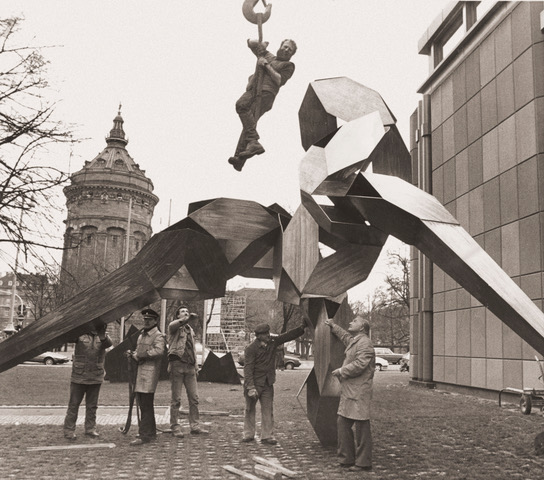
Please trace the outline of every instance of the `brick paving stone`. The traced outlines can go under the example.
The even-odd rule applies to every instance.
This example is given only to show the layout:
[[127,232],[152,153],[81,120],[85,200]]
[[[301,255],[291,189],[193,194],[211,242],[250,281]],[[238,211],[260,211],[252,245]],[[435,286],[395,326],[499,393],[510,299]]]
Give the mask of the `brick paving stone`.
[[[98,452],[88,450],[84,453],[73,451],[27,452],[26,446],[36,446],[36,440],[47,438],[49,445],[66,445],[61,428],[64,416],[64,409],[51,409],[52,415],[34,415],[42,424],[25,423],[31,415],[3,415],[0,407],[0,440],[3,444],[1,452],[0,479],[35,480],[50,479],[123,479],[240,480],[237,476],[225,472],[221,466],[228,464],[253,473],[254,455],[278,460],[284,467],[299,472],[299,480],[345,480],[370,478],[378,480],[419,479],[424,480],[472,478],[466,472],[463,476],[443,470],[439,457],[459,459],[460,467],[466,462],[488,472],[489,478],[535,480],[542,478],[528,472],[544,472],[544,458],[534,456],[526,451],[532,447],[533,431],[499,443],[473,441],[466,430],[449,425],[446,411],[435,414],[421,414],[421,420],[428,424],[429,435],[418,437],[418,444],[411,444],[407,424],[402,425],[402,417],[392,421],[384,414],[372,422],[375,440],[374,471],[364,475],[348,472],[338,467],[334,448],[325,448],[320,445],[307,422],[278,421],[275,435],[278,441],[277,446],[266,446],[256,442],[241,444],[242,426],[241,417],[205,417],[207,427],[212,433],[208,436],[187,435],[180,440],[167,433],[159,434],[156,442],[139,447],[130,447],[129,442],[134,439],[137,431],[135,417],[131,431],[125,436],[117,428],[125,423],[127,409],[120,408],[124,415],[113,409],[99,407],[100,442],[116,443],[116,448]],[[502,413],[493,405],[497,412],[494,425],[485,413],[491,404],[482,402],[481,412],[466,422],[479,426],[489,426],[491,432],[496,426],[534,424],[540,420],[533,416],[528,420],[515,411]],[[169,426],[168,408],[157,408],[156,420],[160,426]],[[92,443],[96,440],[84,437],[81,426],[84,416],[80,414],[76,443]],[[422,396],[432,396],[439,402],[444,399],[434,392],[421,392]],[[436,445],[440,446],[440,454],[432,458],[428,454]],[[61,464],[64,475],[48,475],[52,471],[57,471]],[[188,423],[184,418],[183,429],[188,433]],[[279,408],[277,418],[283,414]],[[398,471],[408,472],[399,476]],[[399,396],[405,392],[399,389]]]

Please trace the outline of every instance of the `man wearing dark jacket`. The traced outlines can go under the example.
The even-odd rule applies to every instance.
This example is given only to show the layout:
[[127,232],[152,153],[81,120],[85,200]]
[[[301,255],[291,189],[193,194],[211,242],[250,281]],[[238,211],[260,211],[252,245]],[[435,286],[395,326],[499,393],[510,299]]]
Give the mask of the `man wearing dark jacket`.
[[[275,55],[267,50],[268,42],[260,42],[256,40],[248,40],[248,47],[258,58],[258,68],[263,82],[258,86],[257,75],[250,76],[246,89],[236,103],[236,109],[243,127],[243,138],[234,157],[228,160],[237,170],[241,170],[245,161],[253,156],[262,154],[265,150],[259,142],[259,135],[256,129],[257,123],[261,116],[272,108],[276,96],[280,88],[290,79],[294,72],[296,66],[290,61],[297,49],[296,43],[290,39],[284,39]],[[257,91],[260,85],[261,91]]]
[[106,333],[106,324],[97,329],[92,326],[88,332],[77,338],[73,359],[69,403],[64,422],[64,437],[69,440],[76,440],[75,428],[78,415],[78,410],[84,396],[86,405],[85,426],[85,435],[95,438],[99,436],[96,427],[96,414],[100,389],[104,378],[104,362],[106,349],[112,346],[112,341]]
[[297,338],[304,334],[305,324],[273,338],[270,334],[270,326],[264,322],[255,328],[256,340],[246,347],[244,355],[244,384],[245,410],[243,442],[249,442],[254,440],[255,428],[256,404],[260,401],[262,421],[261,443],[274,445],[278,442],[273,438],[273,407],[276,355],[277,347]]

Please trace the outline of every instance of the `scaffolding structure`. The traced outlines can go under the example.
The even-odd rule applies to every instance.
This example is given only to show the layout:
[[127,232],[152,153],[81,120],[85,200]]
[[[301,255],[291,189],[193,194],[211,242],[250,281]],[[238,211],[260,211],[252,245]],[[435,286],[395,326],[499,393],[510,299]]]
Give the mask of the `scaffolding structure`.
[[219,352],[231,352],[235,355],[243,350],[246,344],[246,297],[228,293],[224,298],[214,300],[221,303],[221,316],[219,332],[214,333],[210,332],[207,337],[207,346],[214,351]]

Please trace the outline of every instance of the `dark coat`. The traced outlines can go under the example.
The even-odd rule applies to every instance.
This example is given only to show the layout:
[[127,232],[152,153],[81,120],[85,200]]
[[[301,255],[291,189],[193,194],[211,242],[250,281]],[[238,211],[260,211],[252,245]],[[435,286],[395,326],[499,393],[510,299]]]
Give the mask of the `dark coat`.
[[73,360],[71,382],[79,384],[102,384],[104,377],[104,364],[106,349],[113,345],[110,338],[106,335],[105,340],[101,341],[98,335],[94,333],[82,334],[77,340],[75,348],[72,360]]
[[279,335],[270,338],[270,340],[266,345],[262,345],[260,341],[256,338],[251,344],[246,347],[244,355],[244,387],[246,390],[257,389],[266,385],[273,385],[275,381],[275,374],[276,352],[277,347],[287,342],[295,339],[304,334],[305,329],[301,326]]

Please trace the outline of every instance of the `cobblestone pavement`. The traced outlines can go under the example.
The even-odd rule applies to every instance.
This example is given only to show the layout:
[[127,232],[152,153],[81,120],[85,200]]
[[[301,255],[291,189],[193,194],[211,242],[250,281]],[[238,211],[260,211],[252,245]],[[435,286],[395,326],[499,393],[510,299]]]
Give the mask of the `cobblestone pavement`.
[[[324,449],[309,430],[294,429],[295,422],[282,422],[282,431],[277,431],[278,446],[262,445],[258,440],[249,444],[241,442],[243,419],[241,415],[217,416],[202,416],[203,426],[210,431],[210,435],[200,436],[190,434],[187,421],[182,422],[182,428],[187,435],[182,439],[173,438],[169,433],[160,433],[155,442],[139,447],[129,447],[129,442],[135,438],[137,428],[133,427],[127,436],[117,430],[126,421],[126,415],[121,415],[118,408],[106,413],[107,407],[99,407],[98,421],[101,438],[94,440],[83,436],[83,427],[76,428],[78,439],[72,444],[62,438],[62,423],[64,416],[61,408],[51,408],[49,414],[43,414],[48,408],[18,408],[0,407],[0,424],[7,426],[5,432],[13,438],[18,438],[13,433],[23,434],[27,441],[13,443],[4,446],[2,456],[11,460],[0,462],[0,478],[37,479],[59,478],[82,479],[108,478],[175,479],[207,480],[220,479],[240,479],[222,468],[230,464],[251,474],[255,464],[253,457],[258,456],[277,461],[284,467],[299,473],[297,478],[317,480],[325,479],[332,480],[348,478],[360,478],[355,474],[347,474],[336,466],[335,452],[331,449]],[[51,432],[47,446],[72,447],[114,443],[116,448],[101,449],[71,449],[39,451],[28,451],[29,446],[36,447],[27,429],[32,426],[38,437],[43,438],[43,430]],[[160,407],[156,418],[159,429],[169,429],[169,416],[167,407]],[[47,473],[48,467],[62,461],[66,468],[65,473],[48,477]],[[316,465],[315,456],[319,455],[320,460]],[[78,419],[79,426],[83,419]]]
[[[314,480],[372,479],[377,480],[489,480],[539,480],[544,478],[544,457],[535,455],[533,445],[534,437],[543,430],[541,413],[522,415],[516,402],[499,409],[497,402],[452,393],[413,388],[407,385],[407,377],[392,371],[376,375],[372,426],[374,441],[374,471],[362,473],[347,472],[338,466],[334,447],[323,447],[318,441],[306,417],[304,406],[294,399],[299,383],[290,371],[279,376],[275,407],[277,446],[269,446],[256,442],[242,443],[243,408],[237,391],[224,390],[224,397],[233,399],[212,403],[206,402],[207,385],[202,385],[203,405],[230,409],[229,415],[212,415],[202,409],[202,420],[211,435],[202,436],[190,435],[186,416],[182,417],[185,437],[178,440],[165,431],[169,428],[169,412],[166,406],[156,406],[156,418],[160,433],[155,442],[138,447],[129,446],[137,432],[137,420],[133,417],[133,427],[127,435],[120,434],[119,427],[125,424],[127,408],[99,406],[97,419],[101,438],[91,439],[83,435],[83,406],[78,421],[77,440],[72,443],[62,437],[62,424],[66,407],[24,406],[0,406],[0,479],[42,480],[125,479],[241,480],[238,476],[226,472],[222,466],[230,465],[250,473],[254,471],[255,455],[278,461],[286,468],[297,472],[297,479]],[[59,449],[40,451],[35,448],[45,446]],[[113,444],[113,448],[96,448],[105,444]]]

